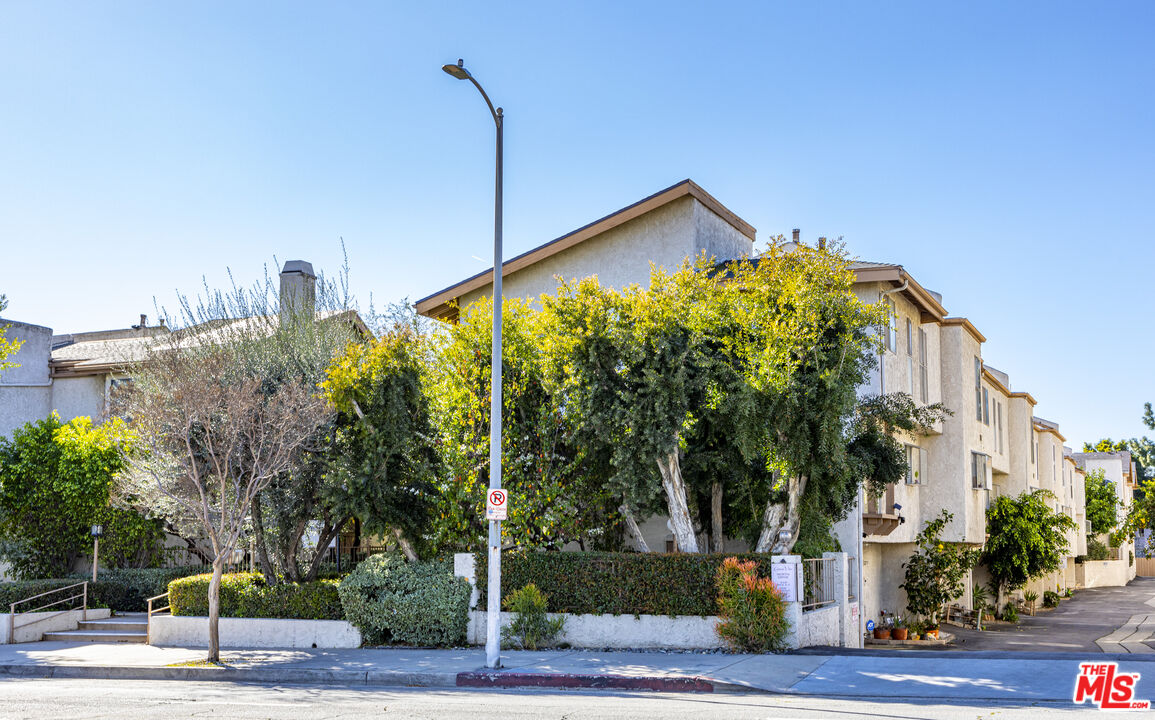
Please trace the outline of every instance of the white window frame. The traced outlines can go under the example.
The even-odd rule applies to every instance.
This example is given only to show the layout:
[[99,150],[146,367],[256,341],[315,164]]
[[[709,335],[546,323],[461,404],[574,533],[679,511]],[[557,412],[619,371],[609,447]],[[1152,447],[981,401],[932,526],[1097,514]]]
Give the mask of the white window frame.
[[927,341],[925,329],[919,327],[919,354],[920,376],[920,391],[921,401],[925,404],[929,402],[928,376],[927,369],[927,351],[926,347]]

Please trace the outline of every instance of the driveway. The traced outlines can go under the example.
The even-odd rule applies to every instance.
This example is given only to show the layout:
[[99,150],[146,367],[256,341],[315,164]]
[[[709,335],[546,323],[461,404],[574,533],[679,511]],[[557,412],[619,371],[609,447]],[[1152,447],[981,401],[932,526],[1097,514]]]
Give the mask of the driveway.
[[992,623],[983,631],[949,626],[949,631],[957,636],[955,649],[973,651],[1084,652],[1135,653],[1155,653],[1155,578],[1138,577],[1126,586],[1077,590],[1072,598],[1062,600],[1058,608],[1036,610],[1036,616],[1021,615],[1019,624]]

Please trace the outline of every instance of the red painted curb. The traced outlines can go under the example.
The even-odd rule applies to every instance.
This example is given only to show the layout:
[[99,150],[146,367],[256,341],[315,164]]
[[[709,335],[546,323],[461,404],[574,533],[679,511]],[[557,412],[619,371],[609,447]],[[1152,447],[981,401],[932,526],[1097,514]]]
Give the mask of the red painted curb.
[[530,673],[502,672],[462,672],[457,675],[456,682],[457,687],[482,687],[505,688],[527,687],[647,690],[662,692],[697,692],[714,693],[714,685],[710,681],[696,677],[671,677]]

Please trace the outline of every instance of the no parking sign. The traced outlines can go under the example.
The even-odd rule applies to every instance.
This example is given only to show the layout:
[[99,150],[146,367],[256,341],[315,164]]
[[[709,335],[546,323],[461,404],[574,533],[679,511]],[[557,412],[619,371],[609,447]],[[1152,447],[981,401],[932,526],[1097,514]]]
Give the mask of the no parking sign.
[[504,489],[495,489],[489,491],[487,496],[486,511],[486,520],[506,520],[508,507],[508,495]]

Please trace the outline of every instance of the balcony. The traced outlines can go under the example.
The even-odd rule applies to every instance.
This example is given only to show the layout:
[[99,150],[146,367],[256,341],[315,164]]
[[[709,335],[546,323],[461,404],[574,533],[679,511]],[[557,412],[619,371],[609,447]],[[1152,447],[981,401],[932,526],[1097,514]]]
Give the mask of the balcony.
[[895,490],[894,485],[890,484],[883,495],[867,497],[863,515],[863,532],[868,536],[885,536],[891,534],[902,522],[895,508]]

